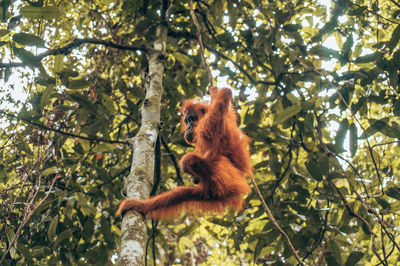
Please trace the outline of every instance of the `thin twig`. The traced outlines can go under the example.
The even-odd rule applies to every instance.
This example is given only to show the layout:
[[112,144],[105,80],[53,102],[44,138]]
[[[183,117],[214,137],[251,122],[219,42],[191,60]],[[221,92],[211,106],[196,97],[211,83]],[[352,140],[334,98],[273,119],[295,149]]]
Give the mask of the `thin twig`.
[[193,4],[193,0],[191,0],[189,1],[190,9],[190,13],[194,23],[197,29],[197,34],[198,42],[200,46],[200,50],[202,62],[206,70],[209,80],[209,85],[212,86],[213,84],[213,77],[208,64],[206,61],[204,53],[204,47],[201,32],[201,28],[198,22],[194,11]]
[[180,168],[175,156],[171,149],[169,147],[162,135],[161,136],[161,141],[165,150],[166,150],[172,162],[176,172],[178,182],[181,186],[184,183],[180,173]]
[[332,181],[329,181],[329,183],[333,189],[337,192],[339,196],[346,208],[350,215],[356,218],[360,221],[366,226],[368,230],[371,235],[375,235],[375,234],[369,223],[362,217],[360,216],[355,212],[353,210],[350,206],[348,202],[341,191],[340,190]]
[[[383,228],[381,226],[381,247],[384,261],[386,265],[388,265],[387,258],[388,258],[386,254],[385,241],[384,237],[385,235]],[[383,216],[382,214],[382,218],[383,220]]]
[[387,145],[396,144],[400,143],[400,141],[389,141],[391,142],[379,143],[375,144],[371,146],[371,149],[374,149],[376,147],[383,146]]
[[239,71],[245,75],[250,81],[252,83],[256,85],[261,84],[269,86],[270,85],[276,85],[276,82],[265,81],[259,80],[254,79],[244,68],[235,61],[230,58],[224,54],[213,48],[205,44],[205,47],[212,52],[216,54],[222,58],[226,60],[231,62],[235,67],[239,69]]
[[[49,188],[48,192],[43,199],[36,204],[33,209],[29,210],[27,208],[27,214],[23,220],[21,224],[17,230],[14,237],[11,242],[10,242],[8,247],[0,261],[0,265],[1,264],[10,250],[12,248],[19,237],[22,231],[22,230],[26,224],[30,219],[36,210],[47,198],[51,193],[51,191],[57,179],[60,178],[60,175],[56,175],[53,179]],[[35,197],[31,199],[31,203],[32,205],[35,198]]]
[[322,225],[319,233],[319,237],[317,241],[315,241],[315,242],[311,249],[304,255],[302,260],[304,261],[309,255],[312,255],[313,251],[318,247],[324,238],[324,236],[328,228],[328,217],[330,210],[329,205],[330,203],[328,199],[328,209],[325,214],[325,218]]
[[[249,79],[249,81],[255,85],[261,84],[269,86],[276,85],[276,82],[267,81],[259,80],[254,79],[241,65],[221,52],[204,43],[204,47],[208,50],[222,58],[230,62],[243,74]],[[183,37],[187,38],[196,39],[196,37],[192,34],[188,32],[177,32],[170,28],[168,28],[168,35],[172,37]]]
[[278,232],[283,236],[296,259],[300,265],[305,265],[299,256],[292,243],[290,239],[283,229],[281,228],[279,224],[274,217],[271,211],[265,201],[255,181],[253,176],[250,176],[251,180],[252,183],[256,193],[261,202],[264,209],[268,217],[268,218],[272,223]]
[[400,4],[397,2],[393,0],[389,0],[398,7],[400,8]]
[[126,168],[122,170],[113,177],[108,180],[101,183],[96,186],[96,189],[98,189],[102,187],[102,186],[110,183],[116,179],[117,178],[124,174],[125,172],[129,170],[131,166],[130,166],[126,167]]
[[376,172],[380,186],[382,194],[383,196],[384,194],[384,187],[382,178],[377,163],[375,159],[371,145],[365,130],[361,123],[355,115],[346,101],[343,97],[340,91],[336,89],[336,91],[338,94],[341,100],[345,105],[346,107],[350,112],[352,116],[359,125],[363,132],[366,136],[366,141],[368,149],[368,151],[371,157],[372,162]]
[[352,3],[354,2],[348,0],[347,2],[352,5],[359,7],[361,9],[362,9],[368,13],[375,15],[381,18],[386,21],[388,21],[394,24],[400,24],[400,23],[391,19],[385,17],[381,15],[374,11],[367,9],[369,8],[362,5],[356,3]]
[[375,244],[375,240],[376,236],[374,235],[372,235],[372,239],[371,241],[372,243],[371,248],[372,252],[373,252],[380,262],[381,263],[377,265],[380,265],[381,264],[386,266],[385,262],[382,260],[379,254],[376,249]]
[[[323,139],[321,127],[321,120],[316,111],[314,111],[314,114],[317,121],[317,131],[320,144],[324,150],[327,155],[331,155],[336,158],[337,157],[341,159],[347,163],[353,170],[358,177],[362,180],[364,178],[361,175],[357,170],[355,166],[348,160],[342,156],[339,155],[331,151],[326,145],[323,141]],[[364,182],[362,181],[361,181],[361,183],[363,186],[367,195],[367,197],[369,197],[367,188]]]
[[[374,214],[374,215],[378,221],[378,222],[381,226],[381,227],[384,231],[388,237],[389,239],[393,244],[400,253],[400,246],[396,241],[396,240],[393,235],[389,232],[384,224],[384,221],[380,218],[379,214],[374,210],[376,209],[370,208],[369,207],[367,208],[366,208],[368,212]],[[364,205],[364,207],[367,207],[367,206]]]
[[156,265],[155,250],[155,245],[154,247],[155,241],[155,234],[157,229],[158,223],[158,221],[155,221],[153,218],[151,221],[152,228],[151,233],[146,242],[145,255],[145,266],[147,266],[148,265],[147,260],[148,248],[150,240],[154,240],[151,242],[153,243],[152,248],[153,264]]

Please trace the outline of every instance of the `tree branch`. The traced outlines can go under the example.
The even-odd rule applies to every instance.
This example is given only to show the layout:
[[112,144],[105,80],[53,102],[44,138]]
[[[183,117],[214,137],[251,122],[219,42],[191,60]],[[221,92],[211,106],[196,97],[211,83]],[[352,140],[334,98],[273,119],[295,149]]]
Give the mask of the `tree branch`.
[[8,113],[1,110],[0,109],[0,114],[19,120],[23,121],[27,123],[35,126],[45,130],[54,132],[59,134],[68,136],[81,139],[87,140],[91,142],[102,142],[114,144],[119,144],[130,145],[127,141],[109,140],[104,139],[100,138],[92,138],[78,135],[70,133],[57,129],[51,128],[39,123],[35,122],[29,120],[24,118],[20,118],[13,114]]
[[52,49],[38,55],[37,58],[40,60],[50,55],[64,54],[68,54],[71,50],[76,48],[83,44],[91,44],[104,45],[104,46],[113,48],[121,50],[137,51],[148,52],[153,49],[144,46],[128,45],[123,45],[114,43],[110,41],[101,40],[97,39],[89,38],[85,38],[81,39],[75,39],[70,43],[62,47],[56,48],[57,49]]
[[[148,78],[145,83],[146,93],[144,103],[141,108],[141,123],[139,131],[135,137],[131,140],[134,149],[132,161],[131,172],[129,176],[125,178],[124,189],[128,198],[144,199],[148,198],[153,181],[154,171],[154,146],[159,133],[161,101],[163,89],[163,82],[166,46],[167,40],[167,28],[161,20],[156,29],[153,44],[154,50],[148,54]],[[122,219],[122,223],[120,237],[120,245],[118,253],[118,265],[144,265],[147,236],[147,229],[145,217],[137,212],[132,211],[128,211]],[[162,6],[161,13],[167,13],[168,7],[168,1],[162,1]]]
[[253,176],[250,176],[251,180],[252,183],[255,190],[256,194],[260,200],[265,211],[269,219],[277,231],[282,235],[286,242],[289,248],[292,252],[296,259],[300,265],[305,265],[304,263],[299,256],[292,243],[289,237],[281,227],[274,217],[271,211],[265,201],[255,181]]
[[[84,44],[91,44],[102,45],[120,50],[139,51],[146,53],[154,49],[144,46],[130,45],[123,45],[111,42],[111,41],[102,40],[91,38],[86,38],[80,39],[76,38],[78,39],[73,39],[70,43],[61,47],[53,49],[50,49],[36,56],[36,60],[39,62],[44,58],[53,55],[64,54],[68,54],[74,49]],[[24,67],[29,65],[25,63],[19,62],[10,62],[8,63],[0,63],[0,68]]]
[[[256,85],[261,84],[270,86],[275,85],[276,85],[276,82],[272,82],[259,80],[254,79],[244,68],[235,61],[230,58],[224,54],[213,48],[205,43],[204,42],[204,47],[210,51],[216,54],[220,57],[230,62],[242,73],[249,79],[252,84]],[[196,39],[196,36],[188,32],[176,32],[173,30],[169,28],[168,31],[168,35],[172,37],[185,37],[191,39]]]
[[16,62],[4,63],[0,62],[0,68],[6,68],[21,67],[26,67],[28,66],[24,63],[20,62]]
[[373,230],[369,223],[362,217],[360,216],[355,212],[353,210],[350,206],[348,202],[341,191],[340,190],[332,181],[328,181],[331,186],[338,194],[345,207],[349,213],[349,215],[354,217],[356,218],[360,221],[366,226],[368,230],[371,235],[376,235]]
[[190,0],[189,3],[190,9],[190,13],[194,23],[196,27],[196,31],[198,39],[198,42],[200,46],[200,51],[202,62],[206,70],[209,80],[210,86],[214,85],[213,84],[213,77],[211,71],[207,62],[205,58],[204,51],[204,44],[202,39],[201,28],[197,20],[193,6],[193,0]]

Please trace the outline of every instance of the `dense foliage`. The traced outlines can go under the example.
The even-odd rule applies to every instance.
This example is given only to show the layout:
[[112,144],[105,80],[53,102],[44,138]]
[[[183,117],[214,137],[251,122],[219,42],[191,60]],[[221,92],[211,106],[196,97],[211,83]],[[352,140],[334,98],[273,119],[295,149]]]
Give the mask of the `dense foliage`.
[[[253,140],[251,149],[256,181],[265,200],[305,264],[352,265],[367,263],[395,266],[400,259],[400,209],[399,158],[400,118],[399,77],[400,3],[395,0],[366,1],[360,0],[312,1],[199,0],[194,2],[208,61],[221,80],[225,78],[235,92],[235,103],[241,127]],[[119,238],[120,220],[113,215],[120,200],[123,178],[129,174],[132,151],[126,140],[136,135],[141,122],[139,109],[143,102],[148,62],[145,53],[151,45],[155,29],[160,22],[160,0],[25,1],[3,0],[1,4],[0,47],[1,98],[0,169],[0,265],[63,264],[108,264],[116,261]],[[272,227],[256,194],[247,196],[245,211],[205,218],[186,216],[174,221],[149,224],[148,263],[154,259],[167,264],[249,264],[254,263],[297,264],[282,235]],[[182,181],[173,162],[190,149],[179,133],[179,107],[184,98],[203,96],[209,80],[202,64],[196,32],[187,1],[171,0],[168,12],[168,34],[162,106],[161,182],[157,192],[171,189]],[[16,97],[24,91],[28,100]],[[183,176],[183,182],[190,184],[190,178]]]

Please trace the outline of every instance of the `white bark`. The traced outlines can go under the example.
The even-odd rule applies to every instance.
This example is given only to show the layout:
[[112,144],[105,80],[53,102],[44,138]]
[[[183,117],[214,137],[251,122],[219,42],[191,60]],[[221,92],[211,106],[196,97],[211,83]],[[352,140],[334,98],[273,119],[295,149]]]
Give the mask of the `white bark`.
[[[146,81],[146,97],[143,105],[141,109],[142,121],[140,129],[138,133],[133,140],[133,145],[134,153],[130,175],[125,179],[124,190],[128,198],[147,199],[153,184],[154,166],[154,147],[158,134],[160,119],[160,111],[161,99],[163,88],[162,83],[162,79],[164,72],[164,60],[160,59],[160,55],[165,54],[166,48],[166,40],[167,30],[165,26],[161,25],[157,29],[156,38],[154,44],[155,51],[150,52],[149,57],[149,70],[148,77]],[[129,211],[124,215],[121,230],[118,265],[144,265],[145,251],[145,247],[147,238],[146,227],[146,221],[142,215],[132,211]]]

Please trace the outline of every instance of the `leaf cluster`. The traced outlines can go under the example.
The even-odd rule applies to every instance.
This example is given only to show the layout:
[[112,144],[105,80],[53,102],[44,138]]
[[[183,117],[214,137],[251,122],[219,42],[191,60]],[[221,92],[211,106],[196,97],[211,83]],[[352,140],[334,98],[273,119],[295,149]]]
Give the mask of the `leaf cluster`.
[[[376,2],[337,0],[329,7],[315,1],[209,1],[195,1],[196,15],[201,26],[207,59],[220,80],[225,79],[233,89],[240,127],[253,141],[250,146],[256,181],[266,202],[305,264],[350,265],[374,264],[395,265],[400,258],[399,235],[400,186],[398,182],[400,123],[399,75],[400,7],[388,0]],[[1,1],[0,53],[1,105],[0,160],[0,264],[102,264],[115,262],[120,224],[114,213],[120,200],[123,178],[129,174],[132,152],[126,140],[135,136],[141,124],[140,109],[143,104],[148,70],[147,56],[160,18],[161,0],[134,0],[50,1]],[[243,263],[293,265],[297,263],[283,238],[274,228],[255,193],[250,193],[242,212],[202,218],[189,216],[149,228],[148,263],[155,258],[165,263],[216,265]],[[161,148],[161,178],[159,192],[173,188],[180,180],[174,162],[190,149],[179,133],[179,109],[184,98],[202,98],[209,80],[202,64],[195,27],[191,18],[187,1],[172,1],[168,13],[168,36],[163,87],[161,136],[170,149]],[[22,88],[27,98],[17,101],[14,88]],[[32,207],[38,207],[29,219],[25,220]]]

